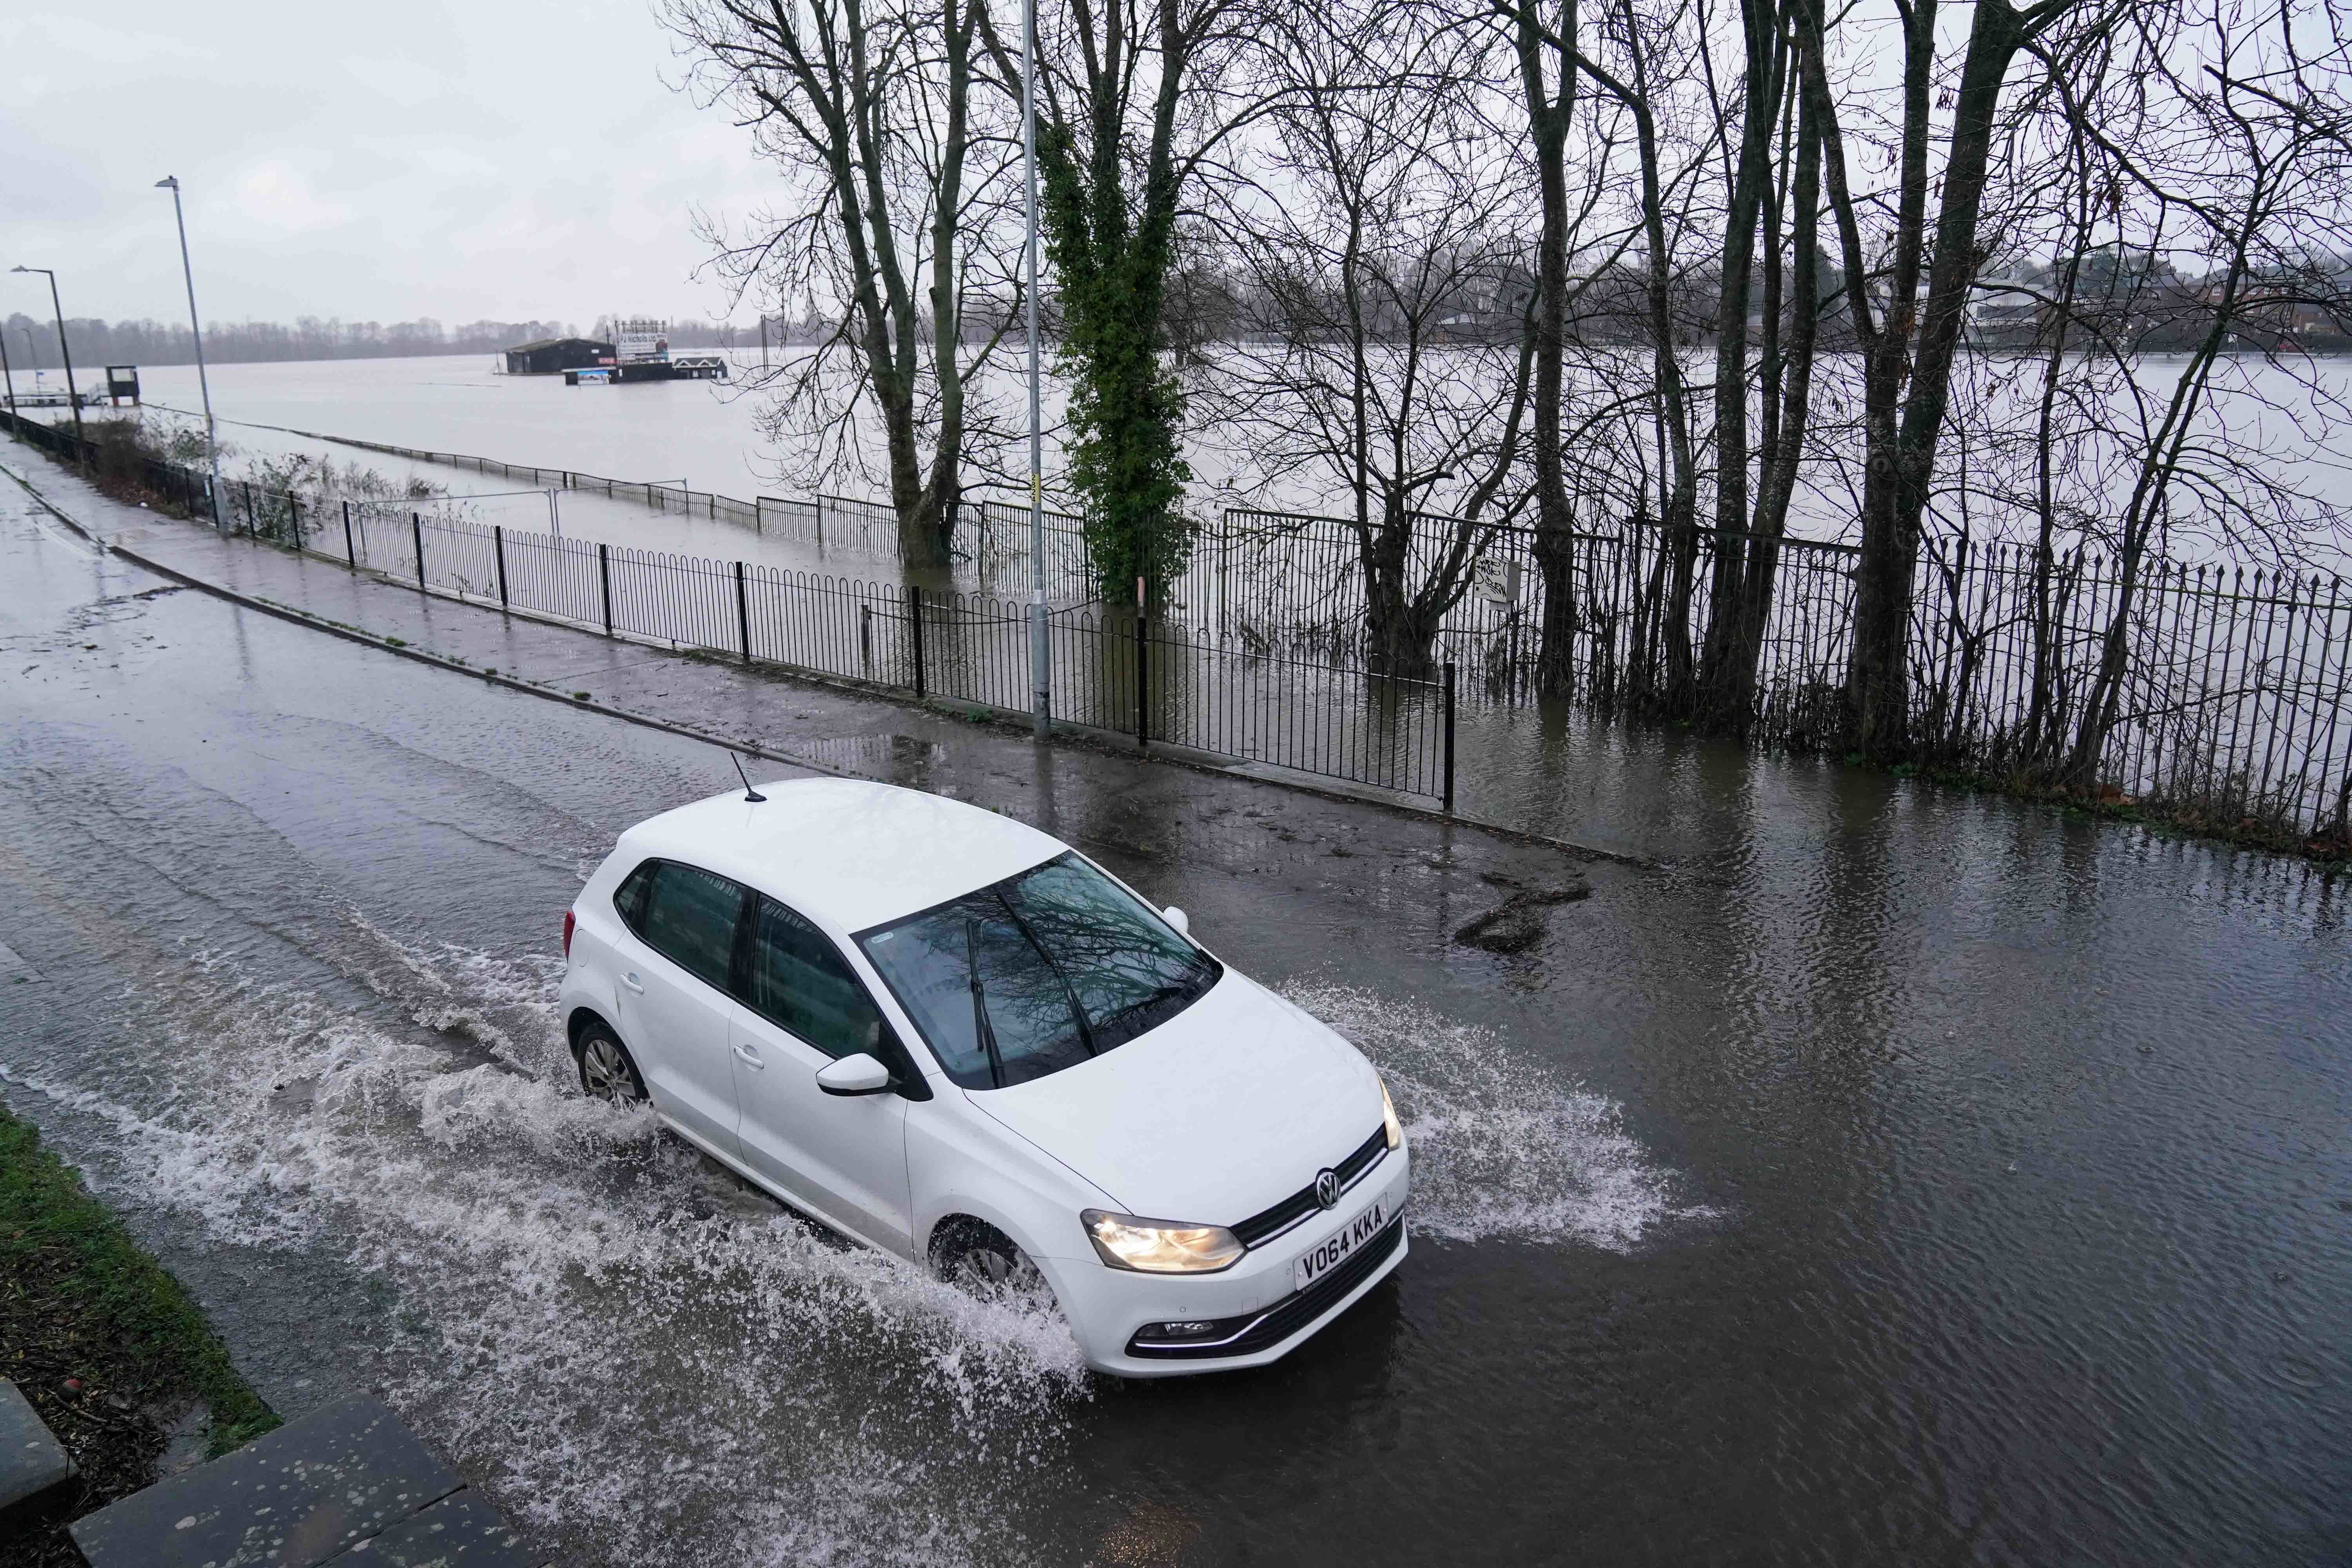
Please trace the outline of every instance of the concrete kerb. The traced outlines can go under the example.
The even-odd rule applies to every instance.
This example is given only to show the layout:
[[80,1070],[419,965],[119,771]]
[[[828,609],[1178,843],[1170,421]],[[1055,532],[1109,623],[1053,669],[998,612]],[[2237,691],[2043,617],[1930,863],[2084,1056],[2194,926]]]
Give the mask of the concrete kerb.
[[[105,538],[58,507],[26,476],[1,463],[4,471],[46,511],[99,549],[177,583],[232,604],[440,669],[649,729],[831,777],[861,777],[832,766],[457,661],[200,577]],[[1653,869],[1660,863],[1651,858],[1596,847],[1475,817],[1419,806],[1384,792],[1309,779],[1265,763],[1223,764],[1178,746],[1160,744],[1143,753],[1125,748],[1130,738],[1055,720],[1055,739],[1079,742],[1102,752],[1379,810],[1434,824],[1467,828],[1509,842],[1551,849],[1579,858]],[[887,689],[762,661],[749,667],[769,679],[804,683],[971,722],[1027,727],[1029,718],[975,702],[921,700]],[[473,608],[602,637],[601,628],[585,628],[562,616],[477,602],[464,595],[401,584],[408,591]],[[614,637],[678,657],[700,657],[664,642],[616,633]],[[330,555],[316,555],[320,563],[353,570]],[[712,654],[710,659],[738,666],[739,660]]]

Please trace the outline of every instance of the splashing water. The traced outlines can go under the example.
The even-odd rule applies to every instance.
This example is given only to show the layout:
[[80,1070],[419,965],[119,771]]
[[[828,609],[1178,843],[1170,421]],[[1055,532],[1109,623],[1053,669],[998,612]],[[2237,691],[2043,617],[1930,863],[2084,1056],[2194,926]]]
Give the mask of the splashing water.
[[1445,1019],[1418,1002],[1394,1000],[1360,988],[1310,984],[1284,987],[1284,995],[1358,1045],[1381,1068],[1411,1141],[1413,1163],[1412,1211],[1415,1237],[1466,1242],[1496,1239],[1579,1243],[1625,1252],[1671,1221],[1712,1217],[1712,1210],[1679,1200],[1675,1182],[1622,1127],[1622,1106],[1602,1096],[1557,1084],[1541,1068],[1506,1047],[1490,1028]]
[[577,1095],[554,1018],[554,967],[443,949],[411,948],[354,916],[340,966],[386,1004],[355,1012],[300,988],[256,984],[232,961],[206,955],[145,988],[122,1025],[153,1041],[171,1075],[159,1104],[135,1110],[111,1096],[20,1070],[8,1080],[106,1123],[114,1134],[107,1174],[121,1197],[165,1205],[228,1247],[328,1251],[392,1288],[392,1328],[353,1352],[389,1399],[567,1562],[961,1563],[1029,1557],[1010,1496],[1050,1492],[1070,1405],[1091,1389],[1076,1348],[1050,1307],[971,1298],[900,1260],[837,1246],[658,1131],[652,1116]]

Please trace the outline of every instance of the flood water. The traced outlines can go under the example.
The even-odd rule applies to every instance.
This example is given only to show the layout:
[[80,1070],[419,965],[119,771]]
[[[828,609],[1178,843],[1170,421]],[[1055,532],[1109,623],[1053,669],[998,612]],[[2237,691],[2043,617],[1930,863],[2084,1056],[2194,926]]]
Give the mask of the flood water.
[[552,1016],[560,913],[623,826],[719,786],[725,762],[689,742],[405,663],[168,586],[69,541],[0,489],[0,885],[19,973],[0,977],[0,1097],[41,1125],[195,1289],[267,1395],[289,1413],[373,1387],[567,1563],[2305,1563],[2352,1556],[2352,1000],[2345,884],[2312,869],[1864,775],[1539,725],[1564,820],[1664,863],[1585,867],[1595,889],[1517,957],[1462,948],[1448,934],[1497,896],[1482,873],[1549,884],[1579,873],[1561,858],[1465,831],[1171,770],[1149,790],[1112,786],[1076,752],[1032,766],[1011,741],[896,735],[911,716],[812,695],[809,724],[852,753],[987,804],[1031,805],[1150,895],[1185,906],[1202,940],[1354,1037],[1390,1077],[1415,1147],[1414,1253],[1391,1283],[1272,1370],[1147,1386],[1091,1378],[1050,1315],[974,1302],[887,1260],[834,1248],[637,1117],[580,1098]]
[[[732,497],[804,498],[821,489],[855,497],[884,497],[878,444],[868,441],[868,473],[822,473],[806,441],[767,439],[758,416],[772,399],[758,388],[760,352],[732,349],[733,384],[684,382],[566,388],[560,376],[503,376],[487,355],[219,365],[209,375],[226,440],[252,456],[326,449],[268,426],[638,480],[676,480]],[[2345,449],[2343,409],[2352,402],[2352,363],[2332,358],[2282,367],[2228,358],[2217,378],[2209,432],[2232,460],[2303,493],[2304,526],[2263,525],[2264,508],[2219,458],[2206,480],[2252,509],[2222,537],[2186,500],[2162,550],[2175,559],[2276,565],[2278,550],[2325,574],[2352,571],[2352,450]],[[1188,503],[1203,518],[1231,505],[1330,516],[1349,511],[1348,487],[1320,461],[1250,456],[1247,433],[1221,427],[1209,396],[1187,433],[1184,454],[1193,475]],[[583,505],[576,531],[611,542],[798,565],[812,563],[735,528],[679,526],[686,520],[604,515]],[[1823,435],[1831,447],[1808,471],[1791,513],[1792,536],[1820,540],[1853,539],[1856,440]],[[1004,438],[974,453],[975,471],[993,475],[999,499],[1026,498],[1026,429],[1017,374],[988,374],[971,386],[976,407],[990,405]],[[2113,452],[2103,469],[2069,472],[2065,505],[2110,517],[2121,515],[2135,475]],[[1959,447],[1938,477],[1995,492],[2032,483]],[[194,366],[142,368],[148,400],[193,412],[200,406]],[[2031,527],[1980,495],[1965,525],[1979,542]],[[1058,442],[1062,390],[1047,378],[1045,466],[1050,495],[1065,468]],[[482,521],[543,527],[544,504],[512,496],[479,504]],[[2013,361],[1970,361],[1998,389],[1980,391],[1996,409],[2039,395],[2009,380]],[[2137,363],[2144,388],[2162,402],[2180,371],[2180,356],[2157,355]],[[1853,387],[1817,395],[1816,421],[1826,433],[1850,414]],[[458,492],[509,489],[484,477],[427,467],[415,471]],[[1823,367],[1831,387],[1853,375],[1853,364],[1834,355]],[[411,470],[403,460],[368,454],[360,460],[393,475]],[[1604,372],[1589,366],[1570,377],[1573,394]],[[1591,500],[1603,522],[1625,499]]]

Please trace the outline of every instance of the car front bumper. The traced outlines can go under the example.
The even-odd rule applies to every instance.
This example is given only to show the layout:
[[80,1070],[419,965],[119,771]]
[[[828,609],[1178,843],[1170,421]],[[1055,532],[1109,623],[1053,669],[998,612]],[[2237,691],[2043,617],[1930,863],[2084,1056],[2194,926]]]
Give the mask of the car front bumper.
[[[1158,1275],[1112,1268],[1092,1258],[1041,1260],[1090,1367],[1131,1379],[1165,1377],[1268,1364],[1288,1353],[1370,1291],[1402,1262],[1409,1250],[1406,1211],[1411,1175],[1404,1148],[1390,1152],[1337,1206],[1254,1248],[1231,1268],[1206,1276]],[[1302,1291],[1294,1288],[1294,1266],[1301,1256],[1351,1224],[1376,1203],[1391,1216],[1351,1255]],[[1191,1341],[1139,1348],[1135,1338],[1145,1326],[1173,1321],[1212,1322],[1216,1328]]]

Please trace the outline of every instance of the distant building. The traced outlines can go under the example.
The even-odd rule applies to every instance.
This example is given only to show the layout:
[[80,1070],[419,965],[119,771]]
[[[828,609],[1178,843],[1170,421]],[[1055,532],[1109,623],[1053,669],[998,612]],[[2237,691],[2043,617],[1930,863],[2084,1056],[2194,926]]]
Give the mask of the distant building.
[[618,345],[620,363],[630,363],[667,362],[670,353],[670,326],[667,321],[656,318],[614,318],[611,327]]
[[615,348],[613,342],[574,338],[541,339],[505,350],[507,374],[550,374],[573,370],[613,365],[615,362]]
[[1974,279],[1967,309],[1968,323],[1979,342],[2011,346],[2032,342],[2039,333],[2050,284],[2049,270],[2028,258],[1984,271]]

